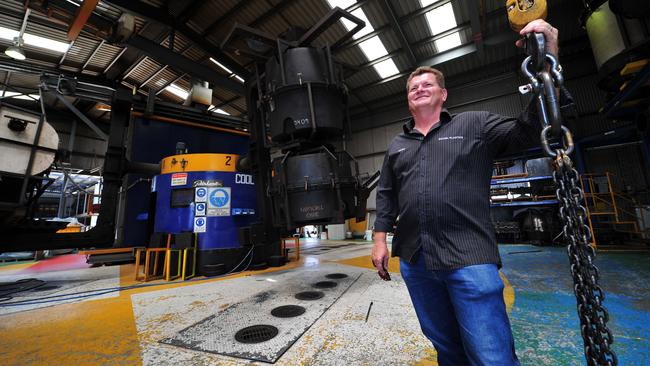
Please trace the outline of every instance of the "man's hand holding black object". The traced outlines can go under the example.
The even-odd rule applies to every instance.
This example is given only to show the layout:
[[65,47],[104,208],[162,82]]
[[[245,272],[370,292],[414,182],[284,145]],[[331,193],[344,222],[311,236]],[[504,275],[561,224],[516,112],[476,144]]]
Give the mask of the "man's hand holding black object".
[[[558,41],[558,30],[544,20],[542,19],[537,19],[530,22],[525,27],[520,30],[519,34],[524,37],[529,33],[540,33],[544,34],[546,47],[545,51],[553,55],[557,58],[559,50]],[[523,48],[525,45],[525,38],[517,40],[516,45]]]
[[373,264],[378,271],[378,274],[381,279],[385,281],[390,281],[391,279],[388,270],[389,253],[388,252],[386,240],[386,232],[375,232],[374,241],[374,245],[372,251],[371,257]]

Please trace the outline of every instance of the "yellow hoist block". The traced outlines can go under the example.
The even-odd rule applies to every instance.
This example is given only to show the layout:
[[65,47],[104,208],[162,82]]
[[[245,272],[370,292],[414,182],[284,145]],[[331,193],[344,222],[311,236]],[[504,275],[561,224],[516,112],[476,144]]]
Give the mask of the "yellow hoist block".
[[547,0],[506,0],[506,8],[510,25],[512,29],[518,32],[528,23],[536,19],[545,19],[547,15]]

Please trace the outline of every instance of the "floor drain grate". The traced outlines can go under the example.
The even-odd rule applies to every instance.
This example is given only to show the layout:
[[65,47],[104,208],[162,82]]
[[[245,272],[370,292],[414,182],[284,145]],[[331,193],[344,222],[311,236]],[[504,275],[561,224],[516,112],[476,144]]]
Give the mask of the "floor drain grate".
[[340,279],[347,278],[348,276],[347,274],[341,273],[333,273],[331,274],[327,274],[325,277],[329,279]]
[[305,291],[303,292],[297,293],[295,296],[296,299],[301,300],[317,300],[323,297],[325,293],[318,291]]
[[235,334],[235,338],[238,342],[242,343],[251,344],[264,342],[269,340],[275,337],[279,332],[277,328],[273,326],[269,325],[253,325],[240,330]]
[[306,310],[304,307],[295,305],[286,305],[284,306],[276,307],[271,311],[271,315],[280,318],[289,318],[298,316],[303,314]]
[[321,282],[317,282],[312,285],[313,287],[318,288],[324,289],[325,288],[333,288],[337,286],[338,285],[336,282],[330,281],[319,281]]

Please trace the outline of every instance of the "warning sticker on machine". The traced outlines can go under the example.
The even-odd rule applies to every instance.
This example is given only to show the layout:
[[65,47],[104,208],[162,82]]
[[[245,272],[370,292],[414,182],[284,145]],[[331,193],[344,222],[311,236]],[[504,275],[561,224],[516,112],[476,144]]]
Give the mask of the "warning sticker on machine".
[[186,173],[173,173],[171,177],[171,186],[178,186],[185,185],[187,184],[187,180],[188,174]]
[[206,218],[204,217],[198,217],[194,219],[194,233],[202,233],[206,232]]
[[206,212],[206,204],[204,203],[196,203],[195,206],[195,216],[205,216]]
[[199,188],[195,188],[195,196],[194,201],[197,202],[207,202],[208,194],[208,188],[204,187],[197,187]]
[[216,188],[209,188],[208,197],[207,216],[230,216],[231,198],[231,187],[218,187]]

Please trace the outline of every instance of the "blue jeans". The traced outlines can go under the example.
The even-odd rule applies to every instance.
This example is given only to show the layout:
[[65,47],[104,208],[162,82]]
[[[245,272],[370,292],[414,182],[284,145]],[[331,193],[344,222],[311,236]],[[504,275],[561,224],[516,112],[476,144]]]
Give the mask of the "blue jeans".
[[473,265],[454,270],[442,271],[427,270],[422,255],[418,255],[418,260],[414,265],[400,259],[401,274],[406,284],[424,335],[431,341],[437,352],[439,365],[493,365],[506,366],[519,364],[514,348],[514,341],[503,298],[503,284],[495,264],[487,264]]

